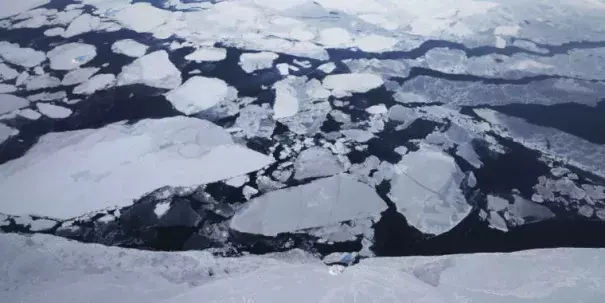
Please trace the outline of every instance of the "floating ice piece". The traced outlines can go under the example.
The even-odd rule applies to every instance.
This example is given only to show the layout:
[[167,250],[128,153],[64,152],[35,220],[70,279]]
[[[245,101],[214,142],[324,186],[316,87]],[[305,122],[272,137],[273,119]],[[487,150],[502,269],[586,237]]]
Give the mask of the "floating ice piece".
[[43,92],[36,94],[28,96],[27,97],[28,100],[32,102],[40,101],[44,101],[59,100],[65,98],[66,98],[67,94],[63,91],[60,91],[56,92]]
[[5,61],[13,64],[22,66],[28,68],[34,67],[38,65],[46,60],[46,56],[43,52],[35,50],[31,48],[22,48],[17,44],[10,43],[5,41],[0,41],[0,57],[4,59]]
[[35,120],[39,119],[42,115],[38,112],[32,109],[24,109],[19,111],[19,115],[27,119],[31,120]]
[[487,206],[488,210],[500,211],[508,208],[509,204],[508,200],[505,199],[497,196],[489,195],[487,197]]
[[88,67],[86,68],[79,68],[71,71],[66,74],[63,79],[61,83],[64,86],[68,86],[78,84],[86,81],[93,75],[101,69],[94,67]]
[[75,87],[73,91],[73,94],[91,95],[100,90],[104,90],[115,85],[116,81],[116,77],[112,74],[100,74],[94,76],[88,80]]
[[60,70],[73,70],[87,63],[96,57],[97,54],[95,46],[82,43],[69,43],[57,47],[50,51],[47,54],[51,63],[50,65],[51,69]]
[[2,123],[0,123],[0,144],[1,144],[16,133],[18,133],[18,131],[10,127],[9,127]]
[[44,69],[40,66],[36,66],[34,69],[34,73],[37,75],[43,75],[44,73]]
[[507,43],[507,41],[501,37],[496,37],[495,40],[495,45],[497,48],[504,49],[506,47]]
[[301,152],[297,158],[294,165],[295,169],[294,179],[300,180],[309,178],[330,176],[338,174],[344,171],[344,168],[338,160],[338,158],[326,149],[318,147],[312,147]]
[[471,210],[471,206],[467,203],[463,194],[459,187],[464,176],[456,164],[454,159],[443,152],[422,147],[419,151],[409,153],[403,156],[401,161],[398,165],[403,173],[394,178],[391,182],[391,191],[389,195],[397,207],[398,211],[404,215],[409,223],[422,232],[438,235],[448,231],[459,223]]
[[270,138],[274,131],[275,127],[275,122],[272,118],[273,111],[269,108],[251,104],[240,110],[239,115],[236,119],[235,124],[237,127],[241,128],[243,133],[248,137],[259,137]]
[[388,108],[383,104],[377,104],[379,105],[374,105],[367,108],[366,107],[366,112],[373,115],[380,115],[387,114],[388,112]]
[[359,49],[365,52],[372,52],[377,53],[392,50],[394,46],[398,43],[398,40],[392,37],[381,36],[374,34],[369,34],[371,35],[366,35],[355,39],[355,43]]
[[139,2],[119,9],[112,17],[122,25],[131,29],[137,32],[151,32],[168,21],[168,19],[172,17],[172,12],[157,8],[148,3],[143,2]]
[[[68,218],[111,206],[126,206],[146,193],[164,186],[193,186],[222,180],[257,170],[271,163],[274,159],[233,143],[231,136],[224,129],[204,120],[184,117],[142,120],[132,125],[121,121],[98,129],[86,129],[61,133],[50,133],[45,135],[22,157],[0,165],[0,212],[10,214],[35,214],[58,218]],[[36,187],[35,191],[25,189],[31,186]]]
[[336,67],[335,63],[331,62],[328,62],[328,63],[323,64],[318,67],[317,69],[327,74],[329,74],[333,72],[336,68]]
[[44,35],[49,37],[60,36],[64,34],[65,30],[64,28],[58,27],[54,27],[56,28],[51,28],[45,31],[44,30]]
[[199,76],[194,76],[178,87],[165,94],[166,98],[171,102],[176,109],[188,115],[194,114],[212,107],[222,102],[229,101],[233,101],[237,96],[237,90],[222,80],[217,78],[210,78]]
[[276,54],[271,52],[260,52],[258,53],[243,53],[240,57],[240,61],[239,63],[243,70],[248,73],[251,73],[257,70],[272,68],[273,62],[280,56]]
[[30,225],[29,230],[33,232],[38,232],[50,230],[58,224],[56,221],[54,221],[46,219],[38,219],[36,220],[32,220]]
[[296,88],[290,84],[291,80],[286,79],[276,82],[273,87],[275,90],[276,94],[274,106],[274,119],[280,119],[290,117],[294,115],[299,111],[299,107]]
[[25,0],[21,1],[0,1],[0,19],[2,19],[22,13],[34,8],[48,4],[51,0]]
[[17,78],[19,74],[17,71],[11,68],[5,64],[4,63],[0,63],[0,80],[11,80]]
[[20,86],[26,83],[26,82],[30,77],[29,73],[27,71],[23,71],[17,78],[15,81],[15,86]]
[[319,43],[331,48],[342,47],[346,47],[351,46],[352,42],[352,37],[346,29],[340,28],[328,28],[323,30],[319,34]]
[[13,85],[4,84],[0,83],[0,94],[7,93],[11,93],[16,91],[18,89]]
[[373,189],[366,185],[357,181],[349,175],[343,174],[327,178],[316,180],[309,184],[273,191],[256,198],[251,201],[233,217],[230,227],[239,232],[269,236],[274,236],[280,233],[292,232],[305,229],[330,225],[345,221],[376,216],[387,207],[386,203],[379,197]]
[[136,58],[144,56],[147,52],[148,46],[131,39],[123,39],[125,40],[120,40],[113,43],[111,48],[114,53],[126,55],[127,56]]
[[61,80],[48,74],[43,74],[45,75],[40,75],[31,77],[26,84],[26,89],[29,90],[36,90],[46,88],[53,88],[61,85]]
[[374,135],[370,132],[365,130],[353,129],[350,129],[346,130],[341,130],[341,133],[347,137],[357,142],[363,143],[368,141],[374,137]]
[[339,74],[326,76],[323,81],[323,86],[327,89],[332,91],[335,96],[342,96],[347,95],[350,93],[363,93],[381,86],[384,82],[382,78],[379,75],[366,73],[350,73],[348,74]]
[[37,108],[39,112],[46,116],[50,118],[57,119],[61,119],[69,117],[73,112],[69,109],[64,107],[59,106],[46,103],[36,103]]
[[170,202],[157,203],[154,209],[154,213],[158,218],[158,219],[162,217],[167,213],[170,208]]
[[28,106],[30,102],[26,99],[18,97],[13,95],[7,94],[0,94],[0,115],[14,111]]
[[290,69],[290,68],[289,64],[285,63],[279,63],[281,64],[277,64],[276,67],[280,73],[281,75],[285,76],[289,75]]
[[64,38],[68,38],[82,34],[88,32],[93,31],[100,27],[101,23],[101,19],[99,17],[88,14],[82,14],[73,20],[67,28],[62,35]]
[[160,50],[144,56],[135,60],[130,64],[122,68],[122,72],[118,75],[117,80],[118,86],[121,86],[135,84],[143,84],[148,86],[166,89],[174,89],[181,85],[182,80],[180,71],[178,70],[170,60],[167,52],[163,50]]
[[495,211],[491,211],[489,214],[489,219],[488,221],[490,225],[490,227],[506,232],[508,231],[508,227],[505,220]]
[[221,48],[209,47],[205,47],[197,50],[184,57],[186,60],[198,62],[202,62],[206,61],[207,62],[221,61],[227,58],[227,53],[226,49]]
[[247,175],[241,175],[232,178],[225,181],[225,184],[235,187],[242,187],[249,179]]

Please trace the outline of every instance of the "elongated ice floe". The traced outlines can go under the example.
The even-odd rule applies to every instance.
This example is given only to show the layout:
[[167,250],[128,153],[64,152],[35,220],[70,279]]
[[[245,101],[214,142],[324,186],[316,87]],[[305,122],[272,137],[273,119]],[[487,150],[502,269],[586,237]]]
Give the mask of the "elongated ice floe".
[[[126,206],[146,193],[163,186],[192,186],[221,180],[240,175],[259,169],[272,162],[272,158],[233,143],[231,137],[224,129],[204,120],[182,117],[176,117],[157,120],[143,120],[135,124],[122,122],[111,124],[99,129],[89,129],[44,135],[25,155],[0,166],[0,212],[10,214],[36,214],[59,218],[68,218],[111,206]],[[28,190],[33,185],[37,190]]]
[[205,47],[197,50],[184,57],[187,60],[198,62],[202,62],[204,61],[209,62],[220,61],[226,59],[227,55],[226,49],[222,48],[209,47]]
[[69,109],[64,107],[46,103],[36,103],[36,106],[39,112],[44,115],[50,118],[57,119],[61,119],[69,117],[73,112]]
[[13,85],[12,85],[0,83],[0,94],[11,93],[16,91],[18,89]]
[[46,60],[46,56],[43,52],[35,50],[31,48],[22,48],[17,44],[11,43],[4,41],[0,41],[0,57],[4,59],[7,62],[29,68],[33,67],[38,65]]
[[61,80],[48,74],[42,74],[44,75],[39,75],[31,77],[27,82],[26,85],[26,89],[29,90],[36,90],[46,88],[52,88],[61,85]]
[[49,59],[51,63],[50,68],[57,70],[70,70],[75,69],[89,62],[96,57],[97,54],[95,46],[82,43],[69,43],[57,47],[47,53]]
[[0,80],[11,80],[17,78],[19,74],[17,71],[11,68],[5,64],[4,63],[0,63]]
[[26,107],[29,105],[29,101],[26,99],[12,95],[8,94],[0,94],[0,115],[12,112],[12,111]]
[[147,51],[148,47],[147,45],[143,44],[131,39],[123,39],[125,40],[120,40],[113,43],[111,48],[114,53],[123,54],[130,57],[137,58],[145,55]]
[[379,75],[367,73],[351,73],[347,74],[343,74],[329,75],[324,78],[323,85],[326,89],[331,90],[335,96],[343,96],[352,93],[363,93],[380,86],[384,83],[383,79]]
[[88,32],[96,30],[101,24],[101,20],[99,17],[88,14],[82,14],[73,20],[61,35],[65,38],[67,38],[79,35]]
[[130,64],[122,68],[122,72],[118,75],[117,80],[118,86],[137,84],[142,84],[153,87],[168,89],[174,89],[181,85],[182,80],[180,71],[178,70],[170,60],[167,51],[161,50],[149,54],[135,60]]
[[4,1],[0,2],[0,19],[1,19],[22,13],[34,8],[48,4],[51,0],[24,0],[22,1]]
[[194,76],[177,88],[168,92],[165,96],[173,105],[178,110],[183,113],[190,115],[210,108],[222,102],[234,100],[237,96],[237,90],[229,85],[223,80],[216,78],[210,78],[199,76]]
[[248,73],[251,73],[257,70],[271,68],[274,61],[279,57],[277,54],[269,52],[261,52],[257,53],[245,53],[240,56],[240,61],[239,63],[243,70]]
[[94,67],[88,67],[84,68],[79,68],[71,71],[66,74],[63,78],[61,85],[68,86],[81,83],[86,81],[93,75],[100,70],[100,68]]
[[379,197],[373,189],[366,185],[357,181],[351,175],[341,174],[329,178],[319,179],[308,184],[270,192],[251,201],[239,212],[233,217],[230,227],[235,230],[246,233],[274,236],[280,233],[291,232],[309,228],[320,227],[354,219],[373,217],[377,215],[387,207],[386,203]]
[[100,74],[94,76],[88,80],[82,83],[74,88],[73,93],[76,94],[91,95],[97,91],[106,89],[114,86],[116,81],[116,77],[112,74]]
[[18,131],[2,123],[0,123],[0,144],[1,144],[13,135],[13,134]]

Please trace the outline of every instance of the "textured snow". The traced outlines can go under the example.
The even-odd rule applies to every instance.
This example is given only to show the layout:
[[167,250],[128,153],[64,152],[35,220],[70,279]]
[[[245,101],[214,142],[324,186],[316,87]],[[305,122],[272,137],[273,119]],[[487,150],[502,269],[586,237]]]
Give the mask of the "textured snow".
[[39,112],[44,115],[50,118],[60,119],[69,117],[73,112],[69,109],[64,107],[59,106],[46,103],[36,103],[36,106]]
[[147,52],[148,46],[131,39],[123,39],[125,40],[120,40],[113,43],[111,48],[114,53],[123,54],[127,56],[136,58],[144,56]]
[[135,84],[142,84],[153,87],[168,89],[174,89],[181,85],[182,80],[180,71],[178,70],[170,60],[166,51],[160,50],[144,56],[135,60],[130,64],[122,68],[122,72],[118,75],[117,80],[119,86]]
[[352,73],[346,74],[329,75],[324,78],[323,85],[326,89],[331,90],[334,95],[338,97],[352,93],[364,93],[380,86],[384,83],[382,79],[379,75],[366,73]]
[[178,87],[165,94],[166,98],[170,101],[177,110],[188,115],[194,114],[212,107],[222,102],[233,101],[237,96],[237,90],[222,80],[217,78],[210,78],[199,76],[194,76]]
[[0,115],[7,113],[9,113],[13,111],[21,108],[26,107],[29,105],[29,101],[26,99],[12,95],[6,94],[0,94]]
[[405,216],[409,224],[423,232],[437,235],[448,231],[460,222],[471,211],[471,207],[466,201],[459,187],[464,176],[456,164],[453,158],[442,152],[426,148],[422,148],[418,151],[406,154],[398,164],[403,173],[395,177],[391,182],[391,191],[389,195],[397,207],[398,211]]
[[34,110],[30,109],[24,109],[19,111],[19,115],[27,119],[31,120],[35,120],[39,119],[42,115],[38,112]]
[[349,175],[341,174],[329,178],[319,179],[308,184],[270,192],[252,200],[232,218],[230,227],[235,230],[246,233],[274,236],[280,233],[291,232],[314,227],[320,227],[350,220],[376,216],[387,207],[386,203],[380,198],[372,188],[357,181]]
[[239,64],[246,73],[251,73],[257,70],[266,69],[272,67],[274,61],[279,57],[277,54],[269,52],[261,52],[257,53],[244,53],[240,56],[240,60]]
[[31,48],[22,48],[17,44],[10,43],[5,41],[0,41],[0,57],[4,59],[5,61],[13,64],[22,66],[28,68],[34,67],[38,65],[46,60],[46,56],[43,52],[35,50]]
[[191,53],[184,58],[191,61],[199,62],[208,61],[206,62],[220,61],[226,59],[227,55],[226,49],[221,48],[209,47],[204,47],[206,48],[201,48]]
[[51,88],[56,87],[61,85],[61,80],[48,74],[43,74],[45,75],[40,75],[34,76],[29,79],[26,84],[26,89],[29,90],[36,90],[46,88]]
[[19,74],[17,71],[11,68],[5,64],[4,63],[0,63],[0,80],[11,80],[17,78]]
[[22,0],[18,1],[0,1],[0,19],[1,19],[22,13],[34,8],[44,5],[49,4],[50,0]]
[[295,171],[294,178],[298,180],[309,178],[332,176],[340,173],[344,171],[344,167],[341,165],[336,156],[326,149],[318,147],[312,147],[303,151],[302,151],[296,159],[294,165]]
[[95,46],[82,43],[69,43],[57,47],[47,53],[50,63],[50,68],[57,70],[73,70],[89,62],[96,57],[97,54]]
[[13,85],[12,85],[0,83],[0,94],[11,93],[16,91],[18,89]]
[[68,86],[78,84],[86,81],[93,75],[101,69],[94,67],[87,67],[85,68],[81,68],[75,69],[67,73],[63,78],[61,85]]
[[[44,135],[23,157],[8,162],[0,166],[0,212],[10,214],[35,214],[61,218],[68,218],[110,206],[125,206],[146,193],[163,186],[192,186],[221,180],[259,169],[272,162],[271,158],[235,144],[228,133],[220,127],[203,120],[181,117],[156,120],[143,120],[131,126],[123,122],[108,125],[99,129],[89,129]],[[35,186],[35,191],[26,189]]]
[[115,85],[116,81],[116,77],[112,74],[100,74],[94,76],[86,81],[75,87],[72,94],[78,94],[91,95],[100,90],[104,90]]

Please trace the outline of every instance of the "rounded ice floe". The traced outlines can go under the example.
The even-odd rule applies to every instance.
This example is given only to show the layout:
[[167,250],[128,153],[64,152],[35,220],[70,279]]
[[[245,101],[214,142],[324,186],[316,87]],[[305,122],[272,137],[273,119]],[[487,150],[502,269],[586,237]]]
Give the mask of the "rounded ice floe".
[[329,74],[333,72],[336,68],[336,67],[335,63],[331,62],[328,62],[328,63],[323,64],[318,67],[317,69],[327,74]]
[[344,168],[335,155],[332,154],[329,150],[318,147],[312,147],[305,150],[300,153],[294,164],[295,172],[294,179],[300,180],[308,178],[332,176],[340,173],[344,171]]
[[341,130],[341,133],[352,140],[356,141],[361,143],[366,142],[373,138],[375,136],[370,132],[365,130],[355,129],[349,129],[345,130]]
[[329,28],[322,30],[319,34],[319,43],[324,45],[328,47],[343,47],[350,46],[351,42],[352,42],[352,38],[348,31],[342,28]]
[[13,85],[4,84],[0,83],[0,94],[3,93],[11,93],[16,91],[18,89]]
[[106,89],[115,85],[116,77],[112,74],[100,74],[94,76],[88,80],[75,87],[72,94],[78,94],[89,95],[93,94],[97,91]]
[[93,75],[101,69],[94,67],[87,67],[85,68],[79,68],[71,71],[66,74],[63,78],[61,84],[64,86],[68,86],[78,84],[86,81]]
[[30,102],[26,99],[12,95],[8,94],[0,94],[0,115],[14,111],[28,106]]
[[28,68],[34,67],[38,65],[46,60],[46,56],[43,52],[35,50],[31,48],[22,48],[17,44],[10,43],[5,41],[0,41],[0,57],[4,59],[5,61],[13,64],[22,66]]
[[464,177],[453,158],[443,152],[424,148],[420,150],[406,154],[398,164],[403,173],[395,177],[391,182],[391,191],[389,195],[395,204],[399,212],[405,216],[409,224],[413,226],[422,232],[437,235],[448,231],[465,218],[471,210],[471,206],[467,203],[463,194],[459,187]]
[[47,53],[49,59],[51,63],[50,65],[51,69],[58,70],[73,70],[91,61],[97,54],[95,46],[82,43],[69,43],[57,47]]
[[98,129],[88,129],[59,133],[47,133],[22,157],[0,165],[0,213],[15,214],[34,214],[58,218],[68,218],[112,206],[125,206],[147,193],[163,186],[194,186],[221,180],[255,171],[271,163],[274,159],[234,143],[229,133],[222,128],[204,120],[193,118],[176,117],[172,118],[143,120],[133,124],[122,122],[108,125]]
[[153,87],[167,89],[174,89],[181,85],[182,80],[180,71],[174,65],[170,60],[167,52],[163,50],[160,50],[144,56],[135,60],[130,64],[123,67],[121,72],[117,78],[117,84],[120,86],[135,84],[142,84]]
[[204,61],[208,62],[219,61],[226,59],[227,53],[226,49],[221,48],[209,47],[205,47],[197,50],[184,57],[186,60],[198,62],[202,62]]
[[388,206],[371,187],[357,181],[350,175],[342,174],[327,178],[316,180],[308,184],[274,191],[270,192],[252,200],[232,218],[230,227],[239,232],[269,236],[306,229],[326,226],[346,221],[377,216]]
[[276,54],[271,52],[260,52],[258,53],[244,53],[240,56],[240,60],[239,64],[246,73],[251,73],[257,70],[272,68],[273,62],[280,56]]
[[23,117],[30,120],[35,120],[39,119],[42,115],[38,112],[32,109],[22,109],[24,110],[20,110],[18,114]]
[[50,118],[57,119],[61,119],[69,117],[73,112],[69,109],[64,107],[50,104],[46,103],[36,103],[36,106],[39,112],[46,116]]
[[341,96],[351,93],[363,93],[381,86],[384,82],[380,75],[365,73],[349,73],[347,74],[343,74],[329,75],[324,78],[323,83],[324,88],[331,90],[334,95]]
[[61,36],[65,31],[66,30],[60,27],[54,27],[56,28],[51,28],[45,31],[44,34],[46,36],[51,36],[49,37],[56,36]]
[[237,90],[229,85],[223,80],[216,78],[210,78],[199,76],[194,76],[177,88],[172,90],[165,94],[166,98],[170,101],[177,110],[188,115],[194,114],[212,107],[222,102],[234,100],[237,96]]
[[123,39],[125,40],[120,40],[113,43],[111,48],[114,53],[121,54],[131,57],[137,58],[145,55],[147,51],[148,47],[147,45],[143,44],[131,39]]
[[48,74],[42,74],[44,75],[39,75],[31,77],[26,83],[26,89],[29,90],[36,90],[46,88],[53,88],[61,85],[61,80]]
[[17,71],[11,68],[5,64],[4,63],[0,63],[0,80],[11,80],[17,78],[19,74]]
[[76,36],[81,34],[95,30],[101,25],[101,20],[99,17],[84,13],[73,20],[67,28],[62,35],[65,38]]

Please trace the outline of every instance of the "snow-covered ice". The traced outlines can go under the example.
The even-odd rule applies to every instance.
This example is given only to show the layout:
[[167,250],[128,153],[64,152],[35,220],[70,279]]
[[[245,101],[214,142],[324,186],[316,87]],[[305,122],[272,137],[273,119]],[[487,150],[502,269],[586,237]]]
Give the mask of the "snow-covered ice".
[[324,177],[338,174],[344,171],[343,165],[339,162],[337,157],[328,150],[320,147],[312,147],[303,151],[302,151],[296,159],[294,164],[295,172],[294,178],[298,180],[309,178]]
[[4,1],[0,2],[0,19],[16,15],[27,11],[34,8],[48,4],[51,0],[23,0],[21,1]]
[[174,89],[181,85],[182,80],[180,71],[178,70],[170,60],[167,51],[161,50],[146,55],[133,61],[132,63],[122,68],[122,72],[118,75],[117,80],[118,85],[121,86],[135,84],[143,84],[148,86],[166,89]]
[[59,119],[61,119],[69,117],[73,112],[69,109],[64,107],[46,103],[36,103],[36,106],[39,112],[44,115],[50,118]]
[[278,119],[290,117],[296,114],[299,110],[299,106],[296,89],[291,85],[289,79],[285,79],[275,83],[273,87],[275,90],[276,98],[275,96],[274,111],[274,118]]
[[437,235],[448,231],[464,219],[471,209],[459,187],[464,175],[456,164],[454,159],[445,153],[427,148],[421,148],[420,150],[406,154],[398,164],[403,173],[395,177],[391,182],[391,191],[389,195],[397,207],[398,211],[402,213],[410,224],[423,232]]
[[16,130],[2,123],[0,123],[0,145],[14,134]]
[[184,57],[187,60],[198,62],[204,62],[204,61],[208,62],[221,61],[227,58],[227,52],[225,48],[205,47],[198,49]]
[[31,120],[35,120],[39,119],[42,115],[38,112],[32,109],[24,109],[19,111],[19,115],[27,119]]
[[45,219],[39,219],[35,220],[32,220],[30,224],[29,230],[33,232],[37,232],[49,230],[50,229],[57,225],[57,222],[51,220]]
[[19,74],[17,71],[11,68],[5,64],[4,63],[0,63],[0,80],[11,80],[17,78]]
[[0,83],[0,94],[3,94],[15,92],[18,89],[13,85],[12,85]]
[[65,30],[62,35],[64,38],[68,38],[82,34],[88,32],[93,31],[100,27],[101,23],[101,19],[99,17],[84,13],[73,20]]
[[48,74],[43,74],[45,75],[37,75],[30,78],[29,79],[26,84],[26,89],[29,90],[36,90],[46,88],[51,88],[56,87],[61,85],[61,80]]
[[333,72],[336,68],[336,67],[335,63],[331,62],[328,62],[328,63],[323,64],[318,67],[317,69],[327,74],[329,74]]
[[177,110],[188,115],[194,114],[212,107],[222,102],[233,101],[237,96],[237,90],[229,85],[223,80],[216,78],[211,78],[199,76],[194,76],[189,79],[179,87],[172,90],[165,94],[166,98],[170,101]]
[[0,94],[0,115],[14,111],[28,106],[30,102],[26,99],[12,95],[8,94]]
[[115,85],[116,77],[112,74],[99,74],[94,76],[88,80],[75,87],[72,94],[78,94],[91,95],[100,90],[104,90],[111,87]]
[[157,203],[154,209],[154,212],[157,217],[160,218],[169,210],[171,205],[170,204],[169,202],[167,202]]
[[0,57],[4,59],[5,61],[13,64],[22,66],[28,68],[34,67],[38,65],[46,60],[46,56],[43,52],[35,50],[31,48],[22,48],[17,44],[11,43],[4,41],[0,41]]
[[96,57],[97,54],[95,46],[89,44],[79,43],[69,43],[56,47],[48,52],[47,55],[50,61],[50,67],[55,70],[73,70],[89,62]]
[[258,53],[244,53],[240,56],[240,60],[239,64],[246,73],[251,73],[257,70],[272,68],[273,62],[280,56],[276,54],[271,52],[260,52]]
[[44,92],[44,91],[40,93],[27,96],[27,99],[31,101],[32,102],[42,101],[63,100],[67,95],[64,91],[50,92]]
[[269,192],[251,201],[233,217],[230,227],[235,230],[246,233],[274,236],[280,233],[291,232],[309,228],[320,227],[350,220],[376,216],[387,207],[386,203],[380,198],[372,188],[355,180],[351,175],[341,174],[332,177],[316,180],[308,184]]
[[148,46],[131,39],[125,39],[117,41],[112,44],[111,48],[114,53],[123,54],[130,57],[136,58],[144,56],[147,52]]
[[380,75],[365,73],[350,73],[348,74],[339,74],[326,76],[323,81],[323,85],[326,89],[331,90],[336,97],[348,95],[350,93],[364,93],[372,89],[374,89],[381,86],[384,82]]
[[72,70],[65,75],[61,83],[62,85],[67,86],[78,84],[87,81],[89,78],[100,70],[100,68],[94,67],[87,67],[85,68],[80,68]]
[[54,27],[56,28],[51,28],[46,30],[44,33],[45,36],[53,37],[56,36],[62,36],[65,31],[65,29],[60,27]]
[[[0,166],[0,212],[10,214],[36,214],[59,218],[68,218],[111,206],[125,206],[146,193],[163,186],[191,186],[213,182],[257,170],[272,162],[272,158],[233,143],[231,137],[224,129],[204,120],[182,117],[154,120],[144,120],[132,125],[122,122],[111,124],[99,129],[87,129],[68,132],[46,134],[22,157],[8,162]],[[26,188],[36,187],[35,192]]]

